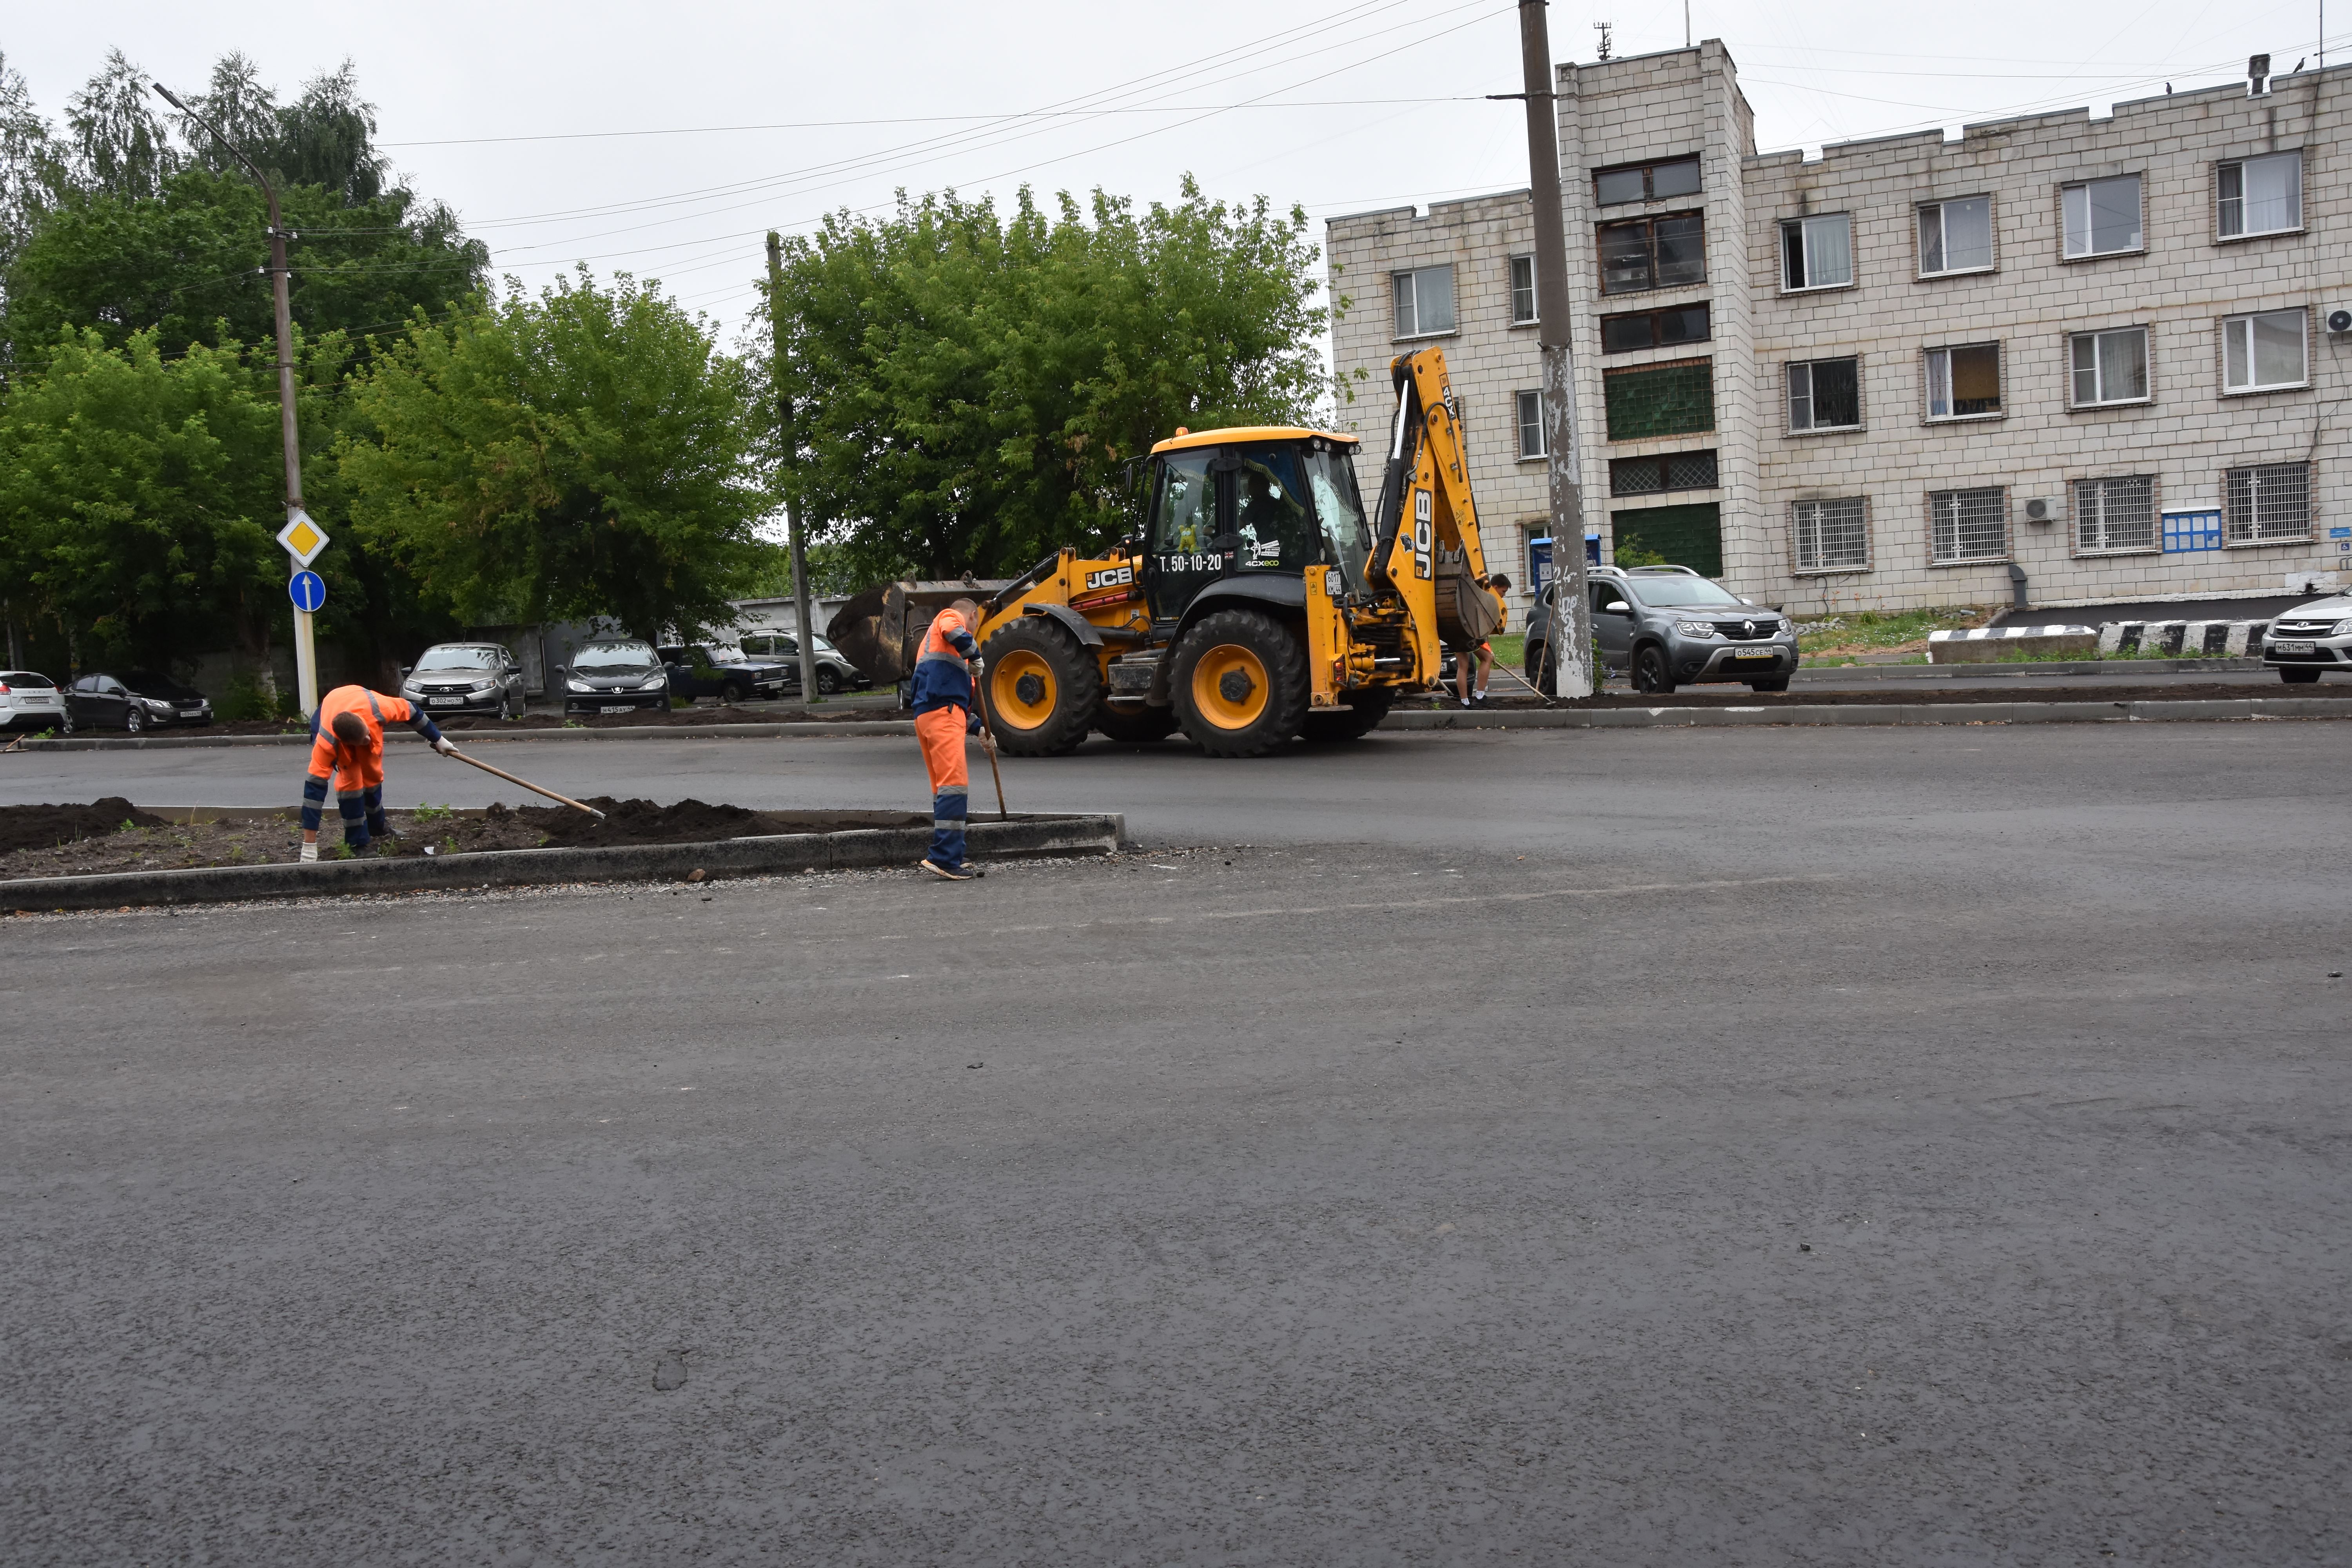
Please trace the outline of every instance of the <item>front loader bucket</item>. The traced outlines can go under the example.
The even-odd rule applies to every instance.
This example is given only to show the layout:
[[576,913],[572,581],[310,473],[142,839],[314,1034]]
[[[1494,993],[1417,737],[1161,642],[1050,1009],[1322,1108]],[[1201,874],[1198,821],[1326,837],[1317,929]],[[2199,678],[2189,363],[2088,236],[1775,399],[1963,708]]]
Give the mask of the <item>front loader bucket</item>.
[[911,671],[913,661],[907,626],[907,583],[896,582],[865,589],[849,599],[832,619],[826,629],[827,638],[867,678],[880,684],[896,684]]

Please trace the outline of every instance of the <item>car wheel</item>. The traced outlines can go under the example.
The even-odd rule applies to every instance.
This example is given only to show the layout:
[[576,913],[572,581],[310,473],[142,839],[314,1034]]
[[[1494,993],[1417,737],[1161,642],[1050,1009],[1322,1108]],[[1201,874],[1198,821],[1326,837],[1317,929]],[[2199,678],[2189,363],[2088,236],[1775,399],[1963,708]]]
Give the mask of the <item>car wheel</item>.
[[1258,756],[1282,746],[1301,732],[1308,706],[1309,684],[1306,656],[1297,638],[1283,623],[1252,610],[1232,609],[1209,613],[1187,630],[1174,650],[1170,684],[1180,722],[1187,736],[1211,756]]
[[731,680],[722,684],[719,694],[722,701],[730,704],[740,702],[745,700],[746,689],[740,683]]
[[134,734],[142,732],[145,725],[144,714],[136,706],[126,709],[124,728],[129,732]]
[[1784,675],[1775,678],[1748,682],[1751,690],[1759,693],[1785,693],[1790,688],[1790,678]]
[[1636,650],[1633,662],[1633,684],[1637,691],[1648,694],[1672,694],[1676,689],[1664,649],[1656,644],[1648,644]]
[[830,668],[821,668],[817,672],[816,679],[817,689],[821,695],[832,695],[840,689],[841,683],[839,676]]
[[2278,673],[2283,682],[2290,684],[2306,684],[2317,682],[2323,671],[2315,668],[2279,668]]
[[502,721],[510,721],[515,716],[511,697],[501,695],[496,717]]
[[76,726],[70,708],[67,708],[60,712],[59,733],[67,735],[74,734]]

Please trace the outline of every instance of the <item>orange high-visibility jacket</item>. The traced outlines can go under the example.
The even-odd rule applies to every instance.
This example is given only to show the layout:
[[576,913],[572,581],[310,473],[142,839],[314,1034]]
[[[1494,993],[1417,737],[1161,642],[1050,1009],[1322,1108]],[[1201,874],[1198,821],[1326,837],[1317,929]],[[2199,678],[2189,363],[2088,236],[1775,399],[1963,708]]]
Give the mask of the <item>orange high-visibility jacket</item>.
[[[331,779],[338,792],[355,791],[383,784],[383,726],[387,721],[438,731],[414,706],[403,699],[379,694],[357,685],[348,685],[326,693],[313,720],[310,776]],[[341,745],[332,732],[332,722],[342,712],[356,712],[369,731],[366,745],[356,749]]]

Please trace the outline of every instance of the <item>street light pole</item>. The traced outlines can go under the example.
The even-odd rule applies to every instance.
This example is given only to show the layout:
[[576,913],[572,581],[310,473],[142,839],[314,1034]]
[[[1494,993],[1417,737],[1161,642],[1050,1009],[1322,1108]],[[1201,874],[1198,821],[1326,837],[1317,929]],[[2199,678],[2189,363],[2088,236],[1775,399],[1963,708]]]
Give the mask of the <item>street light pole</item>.
[[[188,118],[204,126],[248,171],[263,189],[268,203],[278,387],[280,399],[287,519],[290,522],[304,514],[290,321],[289,273],[285,231],[278,197],[271,182],[244,152],[209,120],[195,112],[160,83],[150,83],[155,92]],[[297,607],[293,612],[299,699],[304,714],[315,713],[319,700],[312,613]],[[266,668],[261,674],[265,683],[269,679]]]
[[807,574],[805,547],[808,530],[807,503],[804,494],[789,483],[789,475],[797,463],[797,434],[790,416],[790,391],[785,385],[785,331],[782,312],[782,279],[781,237],[776,231],[769,231],[766,242],[772,348],[772,377],[777,397],[779,427],[786,447],[782,457],[787,481],[787,514],[795,608],[795,621],[802,702],[804,709],[820,700],[815,685],[813,614]]

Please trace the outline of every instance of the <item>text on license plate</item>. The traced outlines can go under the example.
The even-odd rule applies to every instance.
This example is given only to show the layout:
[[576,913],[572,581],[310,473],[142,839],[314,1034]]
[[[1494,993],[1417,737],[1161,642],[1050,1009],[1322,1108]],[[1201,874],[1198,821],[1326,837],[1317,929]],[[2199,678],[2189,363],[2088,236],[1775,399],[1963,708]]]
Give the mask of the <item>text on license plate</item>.
[[621,705],[607,705],[600,707],[599,710],[601,714],[616,714],[631,712],[635,710],[635,704],[623,704]]
[[427,699],[427,706],[461,706],[466,699],[458,696],[436,696]]
[[2267,645],[2271,652],[2285,654],[2309,654],[2315,651],[2315,645],[2310,641],[2289,640],[2273,642]]
[[1770,647],[1734,649],[1732,657],[1738,658],[1772,658],[1777,657],[1777,650]]

